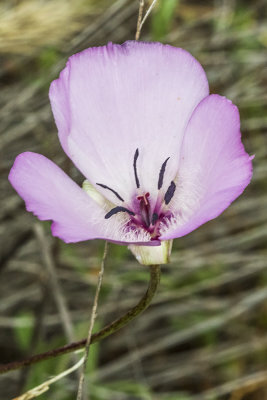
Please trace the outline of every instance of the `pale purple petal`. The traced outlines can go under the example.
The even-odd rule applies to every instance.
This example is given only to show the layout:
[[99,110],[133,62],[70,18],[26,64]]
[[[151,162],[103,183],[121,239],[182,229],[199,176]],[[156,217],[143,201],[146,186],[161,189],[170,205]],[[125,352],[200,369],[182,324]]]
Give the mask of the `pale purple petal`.
[[162,233],[160,239],[164,240],[185,235],[199,226],[216,217],[221,213],[240,195],[251,180],[252,172],[252,166],[251,157],[247,154],[241,141],[240,124],[238,109],[226,98],[216,95],[211,95],[204,99],[198,106],[194,112],[186,130],[181,153],[180,165],[178,170],[176,194],[171,205],[176,217]]
[[[51,84],[50,97],[55,118],[59,131],[60,139],[65,151],[92,184],[100,183],[112,187],[129,204],[136,187],[133,164],[135,150],[139,148],[139,157],[137,161],[137,169],[141,187],[156,197],[159,172],[164,161],[170,156],[166,169],[163,190],[167,188],[171,178],[177,169],[177,162],[186,125],[195,107],[209,92],[206,76],[200,64],[185,50],[158,43],[129,42],[122,45],[115,45],[111,43],[106,46],[91,48],[71,57],[60,78]],[[118,200],[111,191],[98,187],[110,200],[118,203]]]
[[97,205],[88,197],[84,191],[80,188],[58,167],[48,159],[41,155],[35,153],[27,152],[19,155],[16,159],[9,176],[9,180],[18,193],[25,201],[27,210],[32,212],[41,220],[54,220],[52,229],[55,236],[58,236],[66,242],[73,242],[98,237],[100,233],[98,224],[92,224],[92,220],[91,215],[99,213]]
[[120,233],[120,227],[116,221],[112,221],[112,224],[104,218],[106,211],[100,207],[75,183],[58,167],[51,161],[42,155],[29,152],[21,154],[17,157],[9,175],[10,182],[17,192],[25,201],[27,210],[34,213],[41,220],[53,220],[52,229],[53,235],[59,237],[66,242],[74,242],[97,238],[101,238],[117,242],[134,243],[139,241],[138,237],[136,238],[124,236]]
[[68,94],[69,90],[69,70],[68,65],[63,69],[60,74],[60,78],[53,82],[50,86],[49,95],[55,121],[58,129],[58,133],[61,145],[67,155],[68,153],[67,138],[69,134],[70,130],[71,122],[71,116],[69,96]]

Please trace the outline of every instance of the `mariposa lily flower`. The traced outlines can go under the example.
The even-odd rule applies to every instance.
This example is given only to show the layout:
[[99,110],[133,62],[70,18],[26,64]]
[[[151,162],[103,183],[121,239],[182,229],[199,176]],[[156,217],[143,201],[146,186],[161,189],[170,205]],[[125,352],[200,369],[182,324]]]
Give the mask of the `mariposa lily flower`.
[[28,211],[32,212],[41,220],[52,220],[52,233],[66,242],[76,242],[99,238],[129,246],[142,264],[164,263],[168,261],[172,239],[185,235],[222,213],[243,191],[250,181],[252,173],[251,157],[245,152],[241,139],[238,108],[227,99],[218,95],[209,95],[209,87],[205,73],[200,64],[185,50],[162,44],[129,41],[120,46],[110,43],[106,46],[90,48],[71,57],[58,79],[52,82],[49,94],[61,144],[66,154],[86,178],[82,189],[51,161],[39,154],[28,152],[20,154],[16,159],[9,176],[10,182],[24,200]]

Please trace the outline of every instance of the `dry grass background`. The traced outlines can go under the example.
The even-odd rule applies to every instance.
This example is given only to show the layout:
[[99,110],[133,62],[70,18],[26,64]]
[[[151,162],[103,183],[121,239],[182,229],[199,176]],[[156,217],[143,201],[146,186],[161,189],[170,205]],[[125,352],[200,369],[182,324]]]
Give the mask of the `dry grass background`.
[[[267,288],[266,249],[267,227],[267,158],[266,116],[267,92],[267,1],[226,0],[194,1],[161,0],[142,32],[142,40],[159,40],[188,49],[201,62],[208,74],[211,90],[227,96],[240,107],[244,142],[249,153],[255,154],[253,182],[242,195],[223,215],[175,243],[171,264],[163,267],[161,288],[153,304],[146,313],[121,332],[93,346],[88,370],[92,400],[156,399],[171,400],[267,400]],[[0,86],[0,174],[0,240],[1,246],[0,289],[0,358],[3,363],[49,349],[65,343],[64,325],[56,305],[49,276],[33,226],[36,220],[26,212],[23,203],[7,182],[8,172],[16,155],[25,150],[41,152],[58,163],[79,183],[81,176],[66,159],[59,145],[47,95],[49,84],[63,67],[68,56],[89,46],[105,44],[109,40],[120,43],[134,37],[138,6],[136,0],[66,1],[59,0],[47,1],[22,0],[0,2]],[[48,223],[43,223],[46,240],[52,255],[72,321],[76,339],[85,337],[103,246],[100,241],[69,245],[51,238]],[[145,289],[148,276],[146,269],[138,265],[125,247],[111,245],[98,312],[98,327],[120,315],[140,298]],[[57,360],[47,361],[32,368],[0,377],[0,399],[7,400],[66,368],[71,358],[66,356]],[[73,375],[53,387],[40,398],[62,400],[74,399],[77,386],[77,376]]]

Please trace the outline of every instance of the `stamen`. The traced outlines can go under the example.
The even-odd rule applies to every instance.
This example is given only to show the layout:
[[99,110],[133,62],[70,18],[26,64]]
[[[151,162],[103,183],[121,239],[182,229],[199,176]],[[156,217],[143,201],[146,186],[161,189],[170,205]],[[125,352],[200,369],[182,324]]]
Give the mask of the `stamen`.
[[135,179],[137,188],[140,188],[140,184],[137,173],[137,161],[139,154],[139,152],[138,147],[135,152],[133,165],[134,169]]
[[161,167],[159,175],[158,184],[158,190],[160,190],[163,184],[163,180],[165,171],[166,165],[170,157],[168,157],[164,162]]
[[158,214],[157,213],[153,213],[152,218],[152,225],[156,225],[155,224],[159,218]]
[[174,194],[176,187],[175,183],[172,181],[170,184],[164,197],[164,202],[165,200],[166,206],[170,202]]
[[120,212],[126,212],[130,214],[131,215],[135,215],[135,213],[130,210],[129,210],[126,208],[118,206],[119,207],[116,207],[112,209],[105,215],[105,219],[109,219],[112,216]]
[[116,191],[109,187],[105,185],[100,183],[96,183],[96,185],[98,185],[105,189],[107,189],[114,193],[115,194],[117,198],[123,202],[124,202],[124,200]]

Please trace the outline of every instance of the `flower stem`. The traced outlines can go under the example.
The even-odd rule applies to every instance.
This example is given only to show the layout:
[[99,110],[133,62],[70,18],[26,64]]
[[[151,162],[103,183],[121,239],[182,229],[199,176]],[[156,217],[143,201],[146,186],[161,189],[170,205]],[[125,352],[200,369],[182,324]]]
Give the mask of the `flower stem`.
[[[150,304],[157,290],[160,280],[160,265],[149,265],[150,273],[150,281],[146,292],[138,303],[121,317],[112,322],[96,333],[91,336],[90,344],[97,342],[121,329],[136,317],[142,313]],[[42,353],[36,355],[21,361],[16,361],[0,366],[0,374],[19,369],[23,367],[29,366],[39,362],[73,352],[86,346],[86,338],[79,341],[73,342],[62,347]]]

